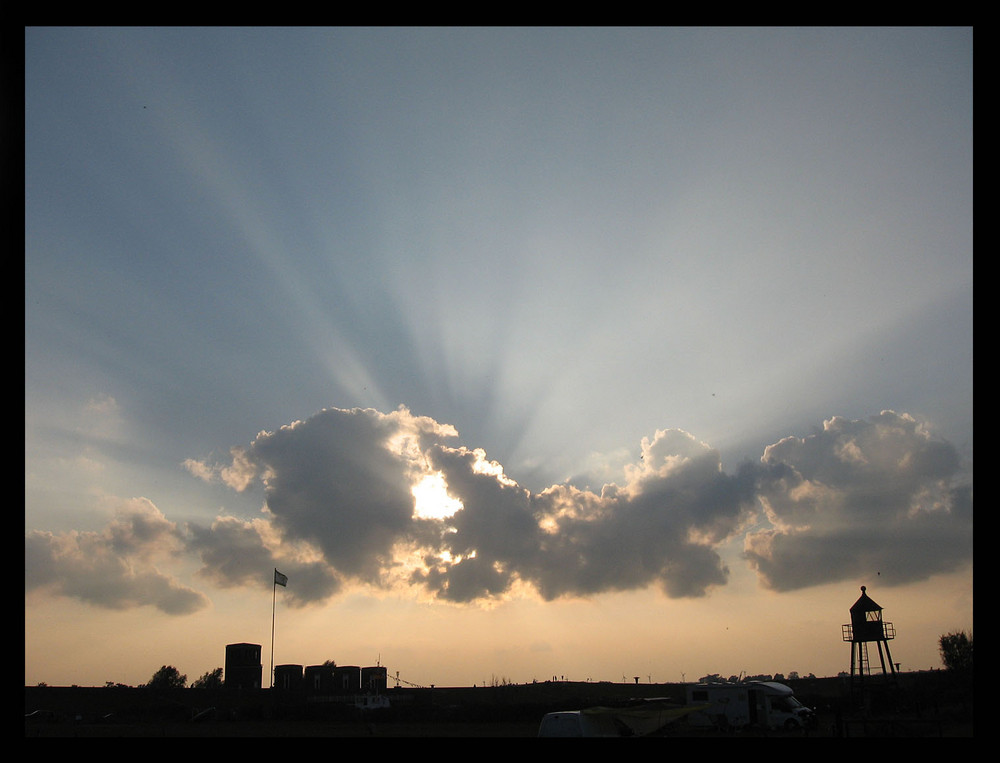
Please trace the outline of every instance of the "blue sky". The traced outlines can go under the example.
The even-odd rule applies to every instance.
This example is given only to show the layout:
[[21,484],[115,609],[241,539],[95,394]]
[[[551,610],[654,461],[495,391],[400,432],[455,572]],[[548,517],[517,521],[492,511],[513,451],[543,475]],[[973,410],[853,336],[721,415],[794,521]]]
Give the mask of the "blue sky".
[[[49,663],[42,653],[60,648],[57,607],[71,605],[76,634],[151,629],[168,655],[188,627],[224,641],[267,641],[272,566],[289,574],[288,617],[325,629],[355,607],[387,634],[401,608],[427,615],[425,649],[415,629],[391,642],[406,672],[430,683],[473,683],[491,661],[516,680],[550,677],[542,663],[523,665],[499,645],[448,663],[448,634],[490,617],[549,623],[553,635],[530,639],[583,673],[608,672],[621,634],[595,634],[592,643],[569,646],[560,635],[595,615],[585,607],[641,605],[702,623],[761,599],[809,610],[829,604],[832,641],[804,672],[842,663],[837,626],[863,584],[883,607],[941,597],[960,604],[920,626],[924,642],[972,624],[972,29],[958,28],[391,28],[26,28],[25,33],[25,392],[26,682],[142,682],[169,658],[135,654],[127,669],[95,653],[88,668]],[[413,486],[447,486],[451,517],[414,515]],[[221,663],[222,646],[177,653],[178,668],[196,675]],[[682,667],[633,667],[643,673],[726,671],[723,647]],[[338,659],[300,637],[278,662]],[[932,665],[937,647],[921,642],[920,667]]]

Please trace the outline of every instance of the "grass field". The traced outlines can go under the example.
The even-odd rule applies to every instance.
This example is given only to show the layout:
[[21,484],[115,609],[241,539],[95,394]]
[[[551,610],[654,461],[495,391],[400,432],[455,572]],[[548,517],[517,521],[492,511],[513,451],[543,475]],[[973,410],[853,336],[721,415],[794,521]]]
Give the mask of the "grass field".
[[[166,691],[126,687],[25,687],[25,738],[97,738],[126,737],[241,738],[340,737],[397,738],[487,738],[504,739],[536,737],[544,713],[607,705],[624,705],[642,698],[667,698],[683,704],[685,687],[675,684],[552,683],[470,688],[442,688],[386,692],[393,702],[391,710],[365,714],[341,703],[292,702],[267,690],[247,693],[185,689]],[[802,702],[815,709],[818,722],[811,731],[775,732],[750,729],[737,732],[697,729],[677,721],[653,735],[661,737],[874,737],[971,737],[973,733],[973,703],[971,679],[959,682],[942,671],[906,676],[897,688],[861,709],[846,700],[844,679],[806,679],[792,687]]]

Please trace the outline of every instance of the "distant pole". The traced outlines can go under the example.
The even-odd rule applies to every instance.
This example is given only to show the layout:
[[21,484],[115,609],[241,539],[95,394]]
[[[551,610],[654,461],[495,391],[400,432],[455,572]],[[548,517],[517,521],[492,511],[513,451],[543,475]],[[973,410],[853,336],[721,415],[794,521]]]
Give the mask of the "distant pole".
[[272,605],[271,651],[269,687],[273,689],[273,657],[274,635],[275,609],[276,589],[277,585],[287,586],[288,578],[275,568],[273,576]]
[[275,611],[276,590],[277,584],[277,578],[275,577],[272,588],[272,617],[271,640],[271,651],[269,673],[269,688],[273,688],[273,657],[274,635]]

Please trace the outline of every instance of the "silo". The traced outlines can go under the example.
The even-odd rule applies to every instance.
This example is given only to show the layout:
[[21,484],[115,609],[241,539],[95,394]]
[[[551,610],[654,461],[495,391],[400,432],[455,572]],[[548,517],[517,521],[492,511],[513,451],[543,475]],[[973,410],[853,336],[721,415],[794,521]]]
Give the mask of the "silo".
[[333,689],[332,672],[334,669],[328,665],[314,665],[305,667],[303,684],[307,693],[315,695],[321,695],[331,693]]
[[355,694],[359,692],[361,687],[361,668],[358,666],[341,666],[333,668],[333,686],[332,693],[337,694]]
[[227,689],[260,689],[262,673],[261,654],[261,645],[245,643],[226,644],[225,659],[224,684]]
[[361,668],[361,687],[363,692],[370,693],[382,693],[386,691],[387,687],[387,668],[380,666],[374,666]]
[[283,691],[300,691],[303,687],[303,666],[293,664],[277,665],[274,670],[274,688]]

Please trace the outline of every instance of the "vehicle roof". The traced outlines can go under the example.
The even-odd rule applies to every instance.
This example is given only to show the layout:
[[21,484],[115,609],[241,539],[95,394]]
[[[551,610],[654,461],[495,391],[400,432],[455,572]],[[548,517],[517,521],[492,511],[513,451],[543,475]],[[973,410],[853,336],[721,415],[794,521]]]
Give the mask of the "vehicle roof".
[[760,682],[751,682],[752,685],[762,686],[781,694],[792,694],[793,690],[784,684],[776,682],[758,681]]
[[749,681],[749,682],[733,684],[722,682],[703,683],[692,685],[688,688],[715,689],[730,689],[735,690],[756,687],[764,688],[778,694],[793,694],[793,690],[786,685],[779,682],[769,681]]

